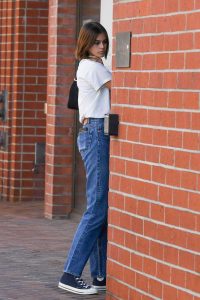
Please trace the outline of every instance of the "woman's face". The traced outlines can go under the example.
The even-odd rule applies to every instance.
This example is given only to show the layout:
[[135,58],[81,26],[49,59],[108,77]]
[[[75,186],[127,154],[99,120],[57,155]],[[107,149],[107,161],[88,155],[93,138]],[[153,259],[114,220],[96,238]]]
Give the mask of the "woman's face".
[[105,34],[103,33],[102,33],[98,35],[93,46],[89,49],[89,54],[96,57],[100,58],[104,57],[108,46],[108,42]]

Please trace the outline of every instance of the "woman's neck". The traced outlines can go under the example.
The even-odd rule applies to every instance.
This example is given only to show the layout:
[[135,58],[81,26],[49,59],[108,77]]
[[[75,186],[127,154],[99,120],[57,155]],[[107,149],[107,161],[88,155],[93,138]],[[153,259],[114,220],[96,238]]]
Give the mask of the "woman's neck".
[[101,58],[100,57],[96,57],[96,56],[91,55],[87,58],[92,60],[100,63],[103,64],[103,62]]

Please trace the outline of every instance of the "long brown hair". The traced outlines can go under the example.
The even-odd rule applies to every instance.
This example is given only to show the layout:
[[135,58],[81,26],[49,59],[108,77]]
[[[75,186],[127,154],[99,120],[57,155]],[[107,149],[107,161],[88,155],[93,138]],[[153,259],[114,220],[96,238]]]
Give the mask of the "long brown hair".
[[94,44],[98,35],[102,33],[104,33],[106,37],[107,41],[107,46],[105,54],[105,58],[107,58],[108,53],[109,49],[109,40],[108,35],[106,30],[100,23],[96,22],[86,22],[82,27],[80,31],[77,43],[77,45],[75,53],[76,58],[79,60],[86,58],[88,58],[90,54],[89,55],[89,50]]

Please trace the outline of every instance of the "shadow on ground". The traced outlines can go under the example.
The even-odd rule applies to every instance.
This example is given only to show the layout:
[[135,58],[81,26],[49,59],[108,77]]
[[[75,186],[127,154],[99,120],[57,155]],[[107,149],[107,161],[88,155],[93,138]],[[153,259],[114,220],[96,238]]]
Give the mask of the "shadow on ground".
[[[27,203],[19,203],[13,204],[5,202],[0,202],[0,295],[0,300],[59,300],[76,299],[105,300],[105,293],[97,295],[85,296],[72,294],[61,290],[57,288],[57,284],[62,273],[64,261],[80,216],[74,214],[69,220],[48,220],[43,217],[43,203],[39,202]],[[88,266],[86,267],[82,277],[91,283]]]

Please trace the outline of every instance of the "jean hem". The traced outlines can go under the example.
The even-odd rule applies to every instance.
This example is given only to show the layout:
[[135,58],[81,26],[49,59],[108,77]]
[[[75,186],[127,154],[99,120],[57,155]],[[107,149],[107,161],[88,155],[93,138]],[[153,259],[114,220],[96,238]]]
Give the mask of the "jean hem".
[[64,274],[65,273],[75,276],[80,277],[81,275],[82,274],[77,274],[76,272],[76,274],[73,272],[68,271],[64,270]]

